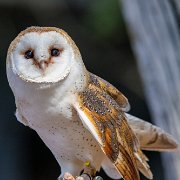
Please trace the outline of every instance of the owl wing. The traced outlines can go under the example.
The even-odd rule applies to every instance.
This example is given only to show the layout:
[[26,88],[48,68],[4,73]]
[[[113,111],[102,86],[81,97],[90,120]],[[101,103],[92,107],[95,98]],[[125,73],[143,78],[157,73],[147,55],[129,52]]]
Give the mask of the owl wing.
[[169,134],[164,131],[160,128],[148,122],[142,120],[138,118],[126,113],[128,123],[133,130],[139,140],[141,149],[145,150],[158,151],[176,151],[178,147],[178,145],[175,139]]
[[77,95],[78,99],[78,102],[75,107],[84,125],[91,133],[98,142],[100,146],[103,151],[108,157],[125,180],[139,180],[139,176],[137,164],[137,155],[140,159],[138,151],[139,144],[137,139],[135,135],[130,127],[127,122],[126,117],[122,109],[126,107],[128,103],[127,99],[119,92],[112,87],[111,85],[104,81],[91,74],[89,83],[86,89],[82,92]]
[[[159,151],[177,151],[179,148],[179,146],[175,139],[169,134],[164,131],[160,128],[136,117],[126,113],[126,115],[128,123],[136,135],[138,139],[140,144],[140,148],[144,150]],[[101,78],[91,73],[91,77],[92,76],[99,81],[101,88],[105,90],[118,104],[121,108],[122,110],[126,112],[130,110],[130,106],[127,98],[118,90],[112,85],[108,82]]]
[[111,84],[105,80],[99,77],[98,76],[91,73],[90,74],[92,79],[93,77],[94,81],[99,83],[99,86],[113,98],[122,110],[123,111],[128,112],[130,109],[130,105],[127,98],[116,88]]

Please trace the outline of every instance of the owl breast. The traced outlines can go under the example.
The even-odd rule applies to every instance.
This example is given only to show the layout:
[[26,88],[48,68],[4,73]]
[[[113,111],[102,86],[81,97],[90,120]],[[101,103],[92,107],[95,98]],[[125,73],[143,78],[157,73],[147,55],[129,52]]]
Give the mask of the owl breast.
[[66,98],[62,99],[59,101],[57,97],[54,100],[52,96],[49,101],[48,98],[44,98],[38,95],[34,100],[37,103],[33,103],[33,99],[31,97],[31,101],[27,103],[23,102],[20,103],[21,109],[23,116],[28,120],[28,125],[37,132],[37,133],[52,152],[60,165],[62,161],[73,161],[77,159],[83,162],[87,161],[93,162],[95,167],[99,170],[104,155],[96,141],[87,129],[83,125],[77,114],[71,106],[67,102]]

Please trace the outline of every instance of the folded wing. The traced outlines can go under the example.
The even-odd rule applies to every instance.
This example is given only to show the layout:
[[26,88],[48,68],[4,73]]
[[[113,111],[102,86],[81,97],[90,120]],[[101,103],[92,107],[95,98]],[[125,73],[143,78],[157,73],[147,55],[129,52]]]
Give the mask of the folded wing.
[[130,127],[127,122],[125,113],[123,111],[128,109],[129,104],[125,96],[116,89],[111,85],[105,81],[91,73],[88,87],[82,92],[78,94],[77,93],[78,101],[74,106],[78,113],[85,127],[91,132],[94,137],[99,143],[101,148],[114,165],[115,167],[123,177],[126,180],[139,180],[138,166],[140,165],[142,172],[146,171],[148,172],[144,173],[148,178],[152,178],[148,165],[145,159],[142,159],[143,155],[140,153],[139,144],[138,140]]

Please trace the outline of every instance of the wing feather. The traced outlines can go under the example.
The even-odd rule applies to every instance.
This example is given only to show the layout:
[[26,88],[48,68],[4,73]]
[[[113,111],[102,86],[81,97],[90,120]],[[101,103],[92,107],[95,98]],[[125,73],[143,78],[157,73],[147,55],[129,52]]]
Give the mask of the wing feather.
[[130,105],[127,98],[116,88],[111,84],[105,80],[99,77],[98,76],[91,73],[90,72],[91,77],[95,82],[99,84],[99,86],[111,96],[118,104],[121,109],[126,112],[130,110]]
[[91,73],[90,74],[90,81],[87,88],[84,92],[78,94],[79,109],[77,108],[81,117],[82,121],[87,127],[95,138],[99,143],[103,151],[109,158],[125,180],[139,180],[139,175],[138,170],[142,172],[147,178],[152,179],[153,176],[147,163],[148,159],[143,153],[140,149],[149,150],[168,151],[172,150],[176,150],[179,148],[174,138],[159,128],[126,113],[123,111],[128,111],[130,107],[129,103],[126,97],[112,85],[106,81],[99,77]]
[[75,109],[76,109],[83,123],[87,129],[91,132],[94,137],[99,143],[103,151],[108,157],[125,180],[139,180],[139,175],[137,167],[136,162],[134,151],[135,147],[137,143],[137,140],[131,129],[128,125],[123,111],[122,110],[122,106],[120,107],[119,103],[117,103],[105,89],[94,76],[91,76],[91,80],[87,88],[82,92],[78,94],[78,104],[75,105]]
[[137,166],[138,166],[139,171],[145,176],[149,179],[153,179],[153,175],[147,162],[148,160],[149,159],[145,156],[141,150],[137,150],[139,151],[135,153]]

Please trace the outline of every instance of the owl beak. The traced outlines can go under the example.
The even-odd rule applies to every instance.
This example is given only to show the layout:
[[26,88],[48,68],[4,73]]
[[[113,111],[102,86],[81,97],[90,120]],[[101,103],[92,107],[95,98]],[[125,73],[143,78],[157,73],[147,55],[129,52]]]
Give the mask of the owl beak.
[[47,68],[48,64],[47,61],[43,60],[42,59],[39,63],[39,68],[43,70],[43,71]]

